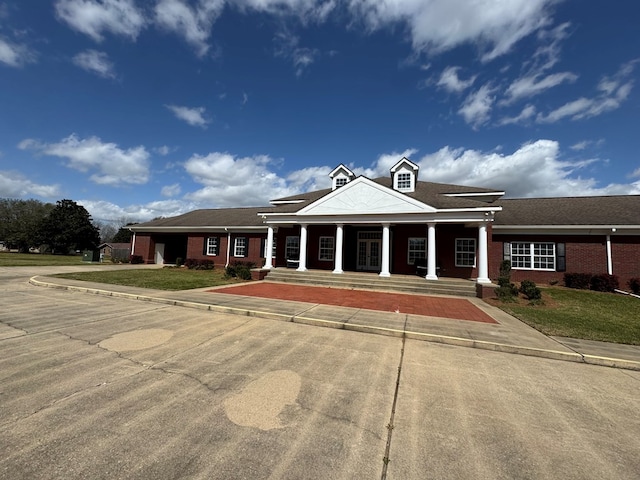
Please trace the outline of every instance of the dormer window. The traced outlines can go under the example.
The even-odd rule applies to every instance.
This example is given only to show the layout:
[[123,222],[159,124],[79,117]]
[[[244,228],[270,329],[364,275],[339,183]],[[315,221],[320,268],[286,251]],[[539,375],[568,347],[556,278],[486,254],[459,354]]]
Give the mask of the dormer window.
[[410,193],[415,191],[419,167],[415,164],[406,158],[403,158],[391,168],[392,185],[394,190],[405,193]]
[[402,191],[406,191],[411,190],[411,174],[409,173],[399,173],[397,176],[397,190]]
[[355,178],[355,174],[346,167],[341,164],[333,170],[329,175],[332,180],[332,190],[336,190],[336,189],[345,185],[349,182]]

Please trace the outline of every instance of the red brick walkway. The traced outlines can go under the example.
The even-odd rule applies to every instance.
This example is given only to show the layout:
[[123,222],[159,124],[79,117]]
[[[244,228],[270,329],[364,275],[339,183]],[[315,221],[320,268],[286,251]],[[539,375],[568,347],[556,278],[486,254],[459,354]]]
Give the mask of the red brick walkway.
[[418,315],[439,317],[488,323],[497,323],[496,321],[466,299],[451,298],[358,290],[271,283],[261,282],[221,288],[209,292],[214,293],[220,293],[321,304]]

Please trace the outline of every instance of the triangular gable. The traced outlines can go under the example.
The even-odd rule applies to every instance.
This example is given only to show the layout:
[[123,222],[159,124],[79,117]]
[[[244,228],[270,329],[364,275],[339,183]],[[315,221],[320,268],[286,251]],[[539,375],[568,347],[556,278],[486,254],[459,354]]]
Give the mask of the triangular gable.
[[435,212],[437,209],[376,183],[364,177],[360,177],[314,202],[299,211],[297,215],[340,215],[351,214],[355,215],[372,214],[390,214]]

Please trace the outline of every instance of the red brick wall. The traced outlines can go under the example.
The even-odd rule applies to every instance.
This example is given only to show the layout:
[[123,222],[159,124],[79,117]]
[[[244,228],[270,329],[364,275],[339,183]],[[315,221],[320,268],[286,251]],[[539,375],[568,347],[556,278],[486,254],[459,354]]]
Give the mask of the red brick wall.
[[[565,243],[566,253],[566,272],[597,274],[607,273],[606,235],[585,236],[531,235],[504,235],[496,234],[491,237],[489,248],[489,274],[491,279],[495,281],[498,277],[500,264],[503,258],[503,242],[524,241]],[[619,277],[621,287],[625,287],[629,279],[634,276],[640,276],[640,238],[629,236],[611,236],[613,274]],[[543,284],[555,282],[562,284],[564,279],[564,272],[555,272],[528,270],[512,270],[512,280],[518,282],[526,279]]]
[[155,243],[152,239],[151,234],[140,233],[136,233],[135,238],[134,255],[140,255],[143,259],[143,263],[154,263]]
[[[227,260],[228,236],[226,232],[218,233],[196,233],[189,236],[187,244],[187,258],[194,259],[208,259],[213,260],[215,265],[225,267]],[[252,262],[258,267],[262,267],[264,263],[263,253],[261,247],[264,238],[266,242],[266,234],[254,233],[232,233],[231,236],[229,262]],[[205,254],[205,243],[207,238],[215,236],[219,238],[219,251],[218,255],[213,256]],[[234,253],[235,237],[243,237],[247,238],[246,256],[242,257],[234,257]]]

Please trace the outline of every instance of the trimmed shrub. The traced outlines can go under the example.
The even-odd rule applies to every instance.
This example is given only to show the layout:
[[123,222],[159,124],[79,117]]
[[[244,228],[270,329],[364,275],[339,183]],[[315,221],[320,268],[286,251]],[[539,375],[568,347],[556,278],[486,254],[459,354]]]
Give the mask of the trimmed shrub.
[[229,278],[238,278],[244,280],[251,280],[251,269],[255,267],[255,263],[249,262],[236,261],[232,264],[228,265],[225,270],[225,276]]
[[592,275],[583,273],[564,273],[564,283],[567,288],[582,289],[589,289]]
[[498,288],[495,289],[495,293],[500,300],[504,302],[513,302],[518,294],[518,289],[515,284],[511,283],[510,279],[511,271],[511,262],[508,260],[504,260],[500,266],[500,274],[498,278]]
[[533,281],[527,280],[522,280],[520,287],[519,292],[523,294],[528,300],[533,301],[537,301],[541,300],[542,296],[541,290],[536,285]]
[[640,277],[633,277],[627,283],[629,287],[633,294],[640,295]]
[[183,265],[189,269],[202,270],[213,270],[215,266],[213,260],[209,259],[186,259]]
[[130,263],[133,264],[142,264],[143,262],[143,257],[140,255],[131,255],[130,258]]
[[590,282],[590,289],[595,291],[604,292],[613,292],[614,290],[619,288],[619,282],[618,277],[614,275],[604,274],[599,274],[591,277]]
[[177,257],[176,260],[175,265],[177,266],[181,266],[185,263],[184,262],[182,257]]

